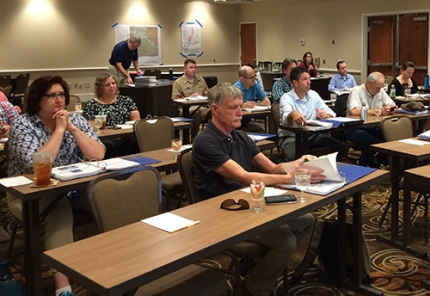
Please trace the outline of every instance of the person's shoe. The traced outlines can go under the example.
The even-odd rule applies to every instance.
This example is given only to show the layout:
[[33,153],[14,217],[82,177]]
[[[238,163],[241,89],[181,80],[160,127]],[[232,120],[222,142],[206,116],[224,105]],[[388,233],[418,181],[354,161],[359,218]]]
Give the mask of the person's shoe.
[[59,296],[73,296],[75,295],[71,292],[67,291],[62,291],[64,292],[61,292]]
[[243,280],[241,284],[241,288],[240,295],[243,296],[252,296],[254,295],[250,293],[247,289]]

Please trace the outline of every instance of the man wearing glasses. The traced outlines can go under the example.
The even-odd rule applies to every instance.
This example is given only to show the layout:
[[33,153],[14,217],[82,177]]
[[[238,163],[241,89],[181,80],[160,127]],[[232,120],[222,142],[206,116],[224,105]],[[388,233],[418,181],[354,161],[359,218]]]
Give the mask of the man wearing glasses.
[[[289,164],[274,164],[262,153],[256,145],[243,131],[237,130],[241,126],[242,108],[243,103],[241,91],[227,82],[215,86],[209,90],[208,100],[212,113],[212,119],[204,130],[197,135],[193,145],[192,160],[196,194],[199,201],[211,198],[248,186],[254,180],[258,182],[263,181],[266,185],[283,184],[294,184],[294,170],[303,163],[305,158],[314,158],[314,156],[307,155],[296,161]],[[296,243],[307,233],[312,229],[315,220],[311,214],[306,214],[280,225],[249,239],[251,241],[269,247],[268,251],[264,257],[260,259],[253,269],[249,271],[245,278],[242,288],[242,296],[268,296],[286,264],[295,251]],[[321,170],[313,170],[311,174],[311,180],[314,184],[325,178]],[[252,166],[258,167],[259,172],[252,171]]]
[[[239,79],[234,85],[242,91],[243,97],[243,103],[242,108],[253,108],[256,106],[270,106],[270,101],[261,87],[255,84],[256,75],[254,71],[251,67],[247,66],[242,66],[239,70]],[[256,122],[253,118],[242,121],[242,125],[243,129],[250,132],[261,133],[265,132],[261,125]]]
[[[385,77],[381,72],[372,72],[367,78],[365,83],[352,89],[349,95],[347,105],[347,114],[359,116],[364,103],[368,110],[368,115],[375,115],[375,109],[380,109],[382,117],[394,114],[397,110],[397,106],[394,102],[382,88],[384,87]],[[388,157],[384,154],[376,154],[370,150],[370,145],[379,143],[383,140],[383,136],[381,128],[367,128],[347,130],[345,134],[347,139],[360,145],[362,152],[359,162],[359,165],[379,168],[381,164],[388,165]]]

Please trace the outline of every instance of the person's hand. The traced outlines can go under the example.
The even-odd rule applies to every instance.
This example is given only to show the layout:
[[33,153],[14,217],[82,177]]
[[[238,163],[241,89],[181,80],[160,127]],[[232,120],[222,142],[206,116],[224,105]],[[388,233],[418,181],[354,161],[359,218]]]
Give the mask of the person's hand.
[[246,101],[242,106],[242,108],[254,108],[256,104],[255,103],[255,102],[250,101]]
[[208,95],[208,91],[204,91],[202,94],[202,96],[207,96]]
[[381,108],[381,115],[389,115],[391,111],[390,112],[391,106],[384,106],[382,107]]
[[55,130],[59,130],[63,132],[66,131],[68,124],[69,120],[70,122],[69,114],[67,110],[59,110],[61,111],[57,111],[53,116],[54,121],[55,119],[56,125]]
[[190,96],[191,97],[196,97],[200,95],[199,93],[195,93]]
[[[391,115],[397,112],[398,108],[399,107],[395,106],[391,105],[390,107],[389,105],[389,114]],[[394,109],[391,108],[395,107],[394,108]]]
[[310,71],[314,69],[314,67],[310,64],[308,67],[309,72]]
[[137,70],[136,71],[137,75],[139,76],[144,74],[144,72],[143,72],[139,69]]
[[[326,177],[326,176],[322,174],[324,170],[320,169],[312,169],[310,170],[311,174],[311,183],[318,183],[327,178]],[[295,170],[299,168],[301,166],[297,164],[296,165],[294,168],[289,174],[292,175],[293,179],[293,184],[294,182],[294,180]]]
[[16,105],[12,107],[14,108],[16,112],[20,114],[22,111],[20,107]]
[[133,84],[133,81],[131,77],[129,75],[126,80],[127,84]]
[[300,112],[296,111],[292,111],[288,116],[289,118],[289,122],[298,125],[306,125],[306,120],[302,114]]
[[331,115],[327,113],[323,110],[319,110],[321,109],[316,108],[316,117],[320,119],[329,118],[330,116]]

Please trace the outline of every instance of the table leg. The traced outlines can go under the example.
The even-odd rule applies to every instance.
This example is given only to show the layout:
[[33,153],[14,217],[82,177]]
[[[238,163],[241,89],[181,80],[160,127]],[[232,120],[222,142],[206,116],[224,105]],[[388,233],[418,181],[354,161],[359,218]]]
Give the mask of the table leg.
[[[183,134],[183,144],[189,144],[190,142],[190,137],[189,128],[188,130],[187,128],[182,130]],[[188,118],[190,117],[189,108],[191,107],[187,106],[183,106],[182,109],[182,116],[186,118]]]
[[305,137],[307,136],[302,136],[301,134],[297,133],[295,135],[295,150],[296,148],[295,155],[296,159],[300,158],[303,154],[302,147],[302,140],[303,142]]
[[41,253],[39,215],[39,200],[26,200],[22,202],[23,212],[24,235],[25,255],[25,277],[26,281],[25,288],[25,295],[29,296],[38,295],[42,296],[41,267]]

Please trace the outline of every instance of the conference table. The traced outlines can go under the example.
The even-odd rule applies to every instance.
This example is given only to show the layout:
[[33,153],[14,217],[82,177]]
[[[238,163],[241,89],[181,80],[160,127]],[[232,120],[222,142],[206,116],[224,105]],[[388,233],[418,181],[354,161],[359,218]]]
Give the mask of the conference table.
[[[56,186],[34,188],[29,185],[30,184],[10,187],[6,187],[0,184],[0,189],[13,195],[22,200],[24,242],[25,264],[25,277],[26,281],[25,288],[26,295],[37,296],[42,294],[41,267],[41,260],[40,255],[42,252],[40,241],[39,203],[39,201],[42,197],[56,196],[63,194],[69,191],[86,189],[87,185],[97,176],[90,176],[63,182],[59,181]],[[136,155],[155,159],[161,161],[150,165],[160,171],[164,171],[177,169],[177,165],[175,157],[177,153],[166,148],[148,152],[135,154]],[[256,143],[261,150],[270,149],[276,145],[273,141],[264,140]],[[27,174],[23,176],[31,180],[34,180],[34,174]]]
[[[311,130],[306,126],[294,125],[290,125],[282,123],[278,126],[282,129],[293,132],[295,134],[295,138],[296,158],[298,158],[305,154],[309,150],[308,143],[308,139],[311,135],[321,133],[325,133],[327,134],[335,132],[342,132],[348,129],[371,128],[379,127],[381,123],[385,116],[379,116],[379,118],[374,115],[368,115],[367,121],[362,124],[352,125],[342,125],[336,128],[331,128],[319,130],[317,131]],[[422,129],[422,122],[430,118],[430,113],[415,115],[407,114],[403,114],[410,118],[413,122],[418,120],[420,132]],[[355,119],[360,119],[360,116],[353,116],[349,115],[348,118]],[[402,114],[394,114],[394,116],[398,115]]]
[[[233,245],[302,215],[334,202],[338,202],[339,239],[338,248],[346,250],[346,197],[353,195],[353,206],[355,210],[353,216],[353,234],[354,238],[353,253],[358,255],[353,257],[354,274],[352,282],[346,279],[346,252],[339,252],[339,275],[331,280],[336,284],[341,285],[357,292],[376,295],[382,295],[381,291],[362,285],[362,253],[359,247],[362,243],[361,226],[361,190],[378,183],[388,178],[388,172],[377,170],[370,174],[324,197],[308,194],[310,202],[284,205],[266,206],[264,213],[255,214],[251,210],[239,211],[227,211],[220,209],[221,202],[227,199],[245,199],[252,205],[250,194],[239,190],[172,211],[177,215],[200,223],[174,233],[168,233],[141,222],[136,223],[45,252],[43,258],[47,264],[81,284],[94,295],[120,295],[197,261],[217,253]],[[288,191],[298,196],[299,192]]]
[[[430,144],[424,145],[414,145],[414,144],[397,141],[391,141],[372,145],[371,146],[371,150],[388,155],[392,158],[391,166],[390,170],[392,191],[391,196],[392,201],[391,226],[391,233],[389,238],[383,235],[377,235],[378,239],[390,245],[408,252],[418,257],[423,258],[427,258],[427,253],[416,249],[410,246],[410,206],[411,202],[409,189],[409,197],[404,196],[403,205],[403,241],[398,243],[399,235],[399,181],[402,173],[400,169],[400,161],[401,159],[417,163],[421,161],[428,160],[430,157]],[[418,138],[414,138],[411,140],[418,140]]]
[[141,87],[137,86],[133,87],[129,86],[120,86],[119,89],[120,94],[128,96],[133,99],[137,106],[140,113],[141,118],[145,118],[147,115],[151,115],[164,116],[174,117],[179,115],[178,109],[172,104],[171,95],[172,97],[172,89],[173,81],[166,80],[162,80],[163,83],[158,85],[145,87]]

